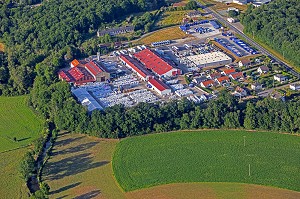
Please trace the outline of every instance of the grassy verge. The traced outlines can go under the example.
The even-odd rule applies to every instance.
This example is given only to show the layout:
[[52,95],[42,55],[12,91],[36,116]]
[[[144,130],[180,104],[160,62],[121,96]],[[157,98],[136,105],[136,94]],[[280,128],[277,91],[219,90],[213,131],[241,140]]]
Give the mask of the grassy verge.
[[[255,132],[224,130],[216,131],[184,132],[178,132],[152,135],[123,139],[117,146],[113,161],[113,168],[115,176],[120,185],[125,191],[129,191],[163,184],[185,182],[234,182],[265,185],[300,191],[300,178],[299,167],[300,161],[298,157],[300,156],[300,137],[282,134],[265,132]],[[251,168],[249,176],[249,163]],[[244,135],[246,144],[244,147]]]

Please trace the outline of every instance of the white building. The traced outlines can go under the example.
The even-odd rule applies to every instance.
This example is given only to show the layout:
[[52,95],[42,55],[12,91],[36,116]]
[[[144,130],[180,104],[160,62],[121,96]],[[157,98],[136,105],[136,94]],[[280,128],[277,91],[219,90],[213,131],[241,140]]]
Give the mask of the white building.
[[227,18],[227,21],[231,23],[235,23],[237,21],[235,19],[230,17],[231,18]]
[[91,112],[96,109],[101,110],[103,110],[103,108],[89,93],[86,89],[82,88],[77,88],[79,89],[72,89],[71,91],[72,93],[82,105],[87,107],[88,111]]
[[153,78],[149,80],[148,83],[152,89],[158,93],[160,95],[166,95],[171,93],[172,92],[171,90],[166,84],[159,80],[155,78]]
[[187,60],[194,63],[196,66],[201,68],[205,67],[216,66],[220,66],[232,63],[232,59],[230,57],[225,54],[221,52],[211,52],[213,53],[208,53],[197,55],[190,56],[186,57]]
[[287,81],[289,79],[287,77],[280,74],[276,74],[278,75],[274,75],[274,80],[279,81],[277,82],[283,83]]
[[290,87],[291,90],[296,90],[294,91],[299,90],[300,90],[300,84],[291,84]]

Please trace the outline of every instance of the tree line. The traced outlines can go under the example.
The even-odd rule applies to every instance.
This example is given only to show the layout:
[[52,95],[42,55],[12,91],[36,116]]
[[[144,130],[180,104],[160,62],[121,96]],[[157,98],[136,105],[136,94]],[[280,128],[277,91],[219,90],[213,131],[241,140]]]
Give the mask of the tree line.
[[239,128],[263,130],[270,130],[278,132],[300,132],[299,126],[300,118],[300,100],[293,100],[285,102],[268,98],[245,102],[239,102],[238,99],[226,92],[221,93],[218,98],[202,104],[196,104],[186,99],[169,102],[162,102],[154,104],[141,103],[134,107],[129,108],[119,105],[107,108],[103,111],[95,110],[89,115],[86,108],[76,102],[70,93],[70,86],[64,82],[59,82],[49,87],[45,85],[37,85],[44,81],[36,82],[34,84],[34,91],[30,96],[30,104],[38,112],[46,118],[55,123],[57,129],[81,133],[104,138],[121,138],[129,136],[141,135],[156,132],[164,132],[183,129],[222,128]]
[[241,21],[245,27],[244,31],[254,36],[282,54],[285,58],[291,61],[298,67],[300,67],[300,22],[300,15],[299,11],[300,9],[300,5],[299,0],[274,0],[268,4],[255,8],[251,5],[244,14],[240,16]]

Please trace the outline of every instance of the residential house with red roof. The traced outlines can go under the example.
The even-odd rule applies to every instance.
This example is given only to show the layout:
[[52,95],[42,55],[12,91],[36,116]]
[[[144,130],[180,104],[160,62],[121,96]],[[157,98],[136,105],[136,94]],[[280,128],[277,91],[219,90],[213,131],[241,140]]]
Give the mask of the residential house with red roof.
[[165,60],[161,57],[155,52],[147,48],[133,55],[148,69],[149,69],[158,76],[161,77],[166,77],[166,76],[170,77],[179,75],[183,72],[181,70],[174,67],[167,61]]
[[223,76],[218,78],[215,80],[218,84],[220,84],[221,85],[225,83],[230,82],[230,78],[227,76]]
[[148,83],[152,89],[156,91],[159,95],[166,95],[171,93],[172,92],[170,87],[165,84],[165,83],[160,80],[156,78],[151,78],[148,82]]
[[207,78],[210,79],[214,79],[218,78],[222,76],[221,73],[216,72],[208,75],[207,74]]
[[121,62],[138,75],[138,77],[142,79],[144,81],[148,81],[149,79],[153,78],[153,76],[150,71],[147,70],[143,65],[133,58],[127,55],[121,55],[120,58]]
[[202,86],[200,87],[207,88],[212,87],[214,85],[214,81],[210,79],[211,80],[208,80],[203,82],[202,81],[200,85]]
[[227,69],[222,71],[221,74],[228,76],[229,75],[236,72],[236,70],[232,68],[231,69]]
[[231,74],[230,73],[229,77],[234,80],[238,80],[239,79],[244,78],[243,72],[239,72]]
[[58,76],[59,74],[59,79],[63,80],[69,83],[73,83],[76,85],[81,85],[90,82],[95,82],[95,80],[94,78],[85,68],[78,65],[77,67],[74,67],[68,70],[63,70],[59,71]]

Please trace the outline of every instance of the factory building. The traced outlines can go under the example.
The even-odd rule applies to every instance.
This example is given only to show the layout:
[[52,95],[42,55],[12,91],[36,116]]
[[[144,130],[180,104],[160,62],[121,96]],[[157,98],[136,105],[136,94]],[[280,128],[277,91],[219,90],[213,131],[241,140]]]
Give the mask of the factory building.
[[232,59],[228,56],[225,54],[221,52],[211,52],[213,53],[208,53],[197,55],[190,56],[186,57],[187,60],[193,63],[198,67],[201,68],[205,67],[220,66],[232,63]]
[[152,88],[155,91],[160,95],[161,95],[161,96],[170,94],[172,92],[170,88],[164,83],[160,80],[156,78],[153,78],[148,81],[148,87]]

